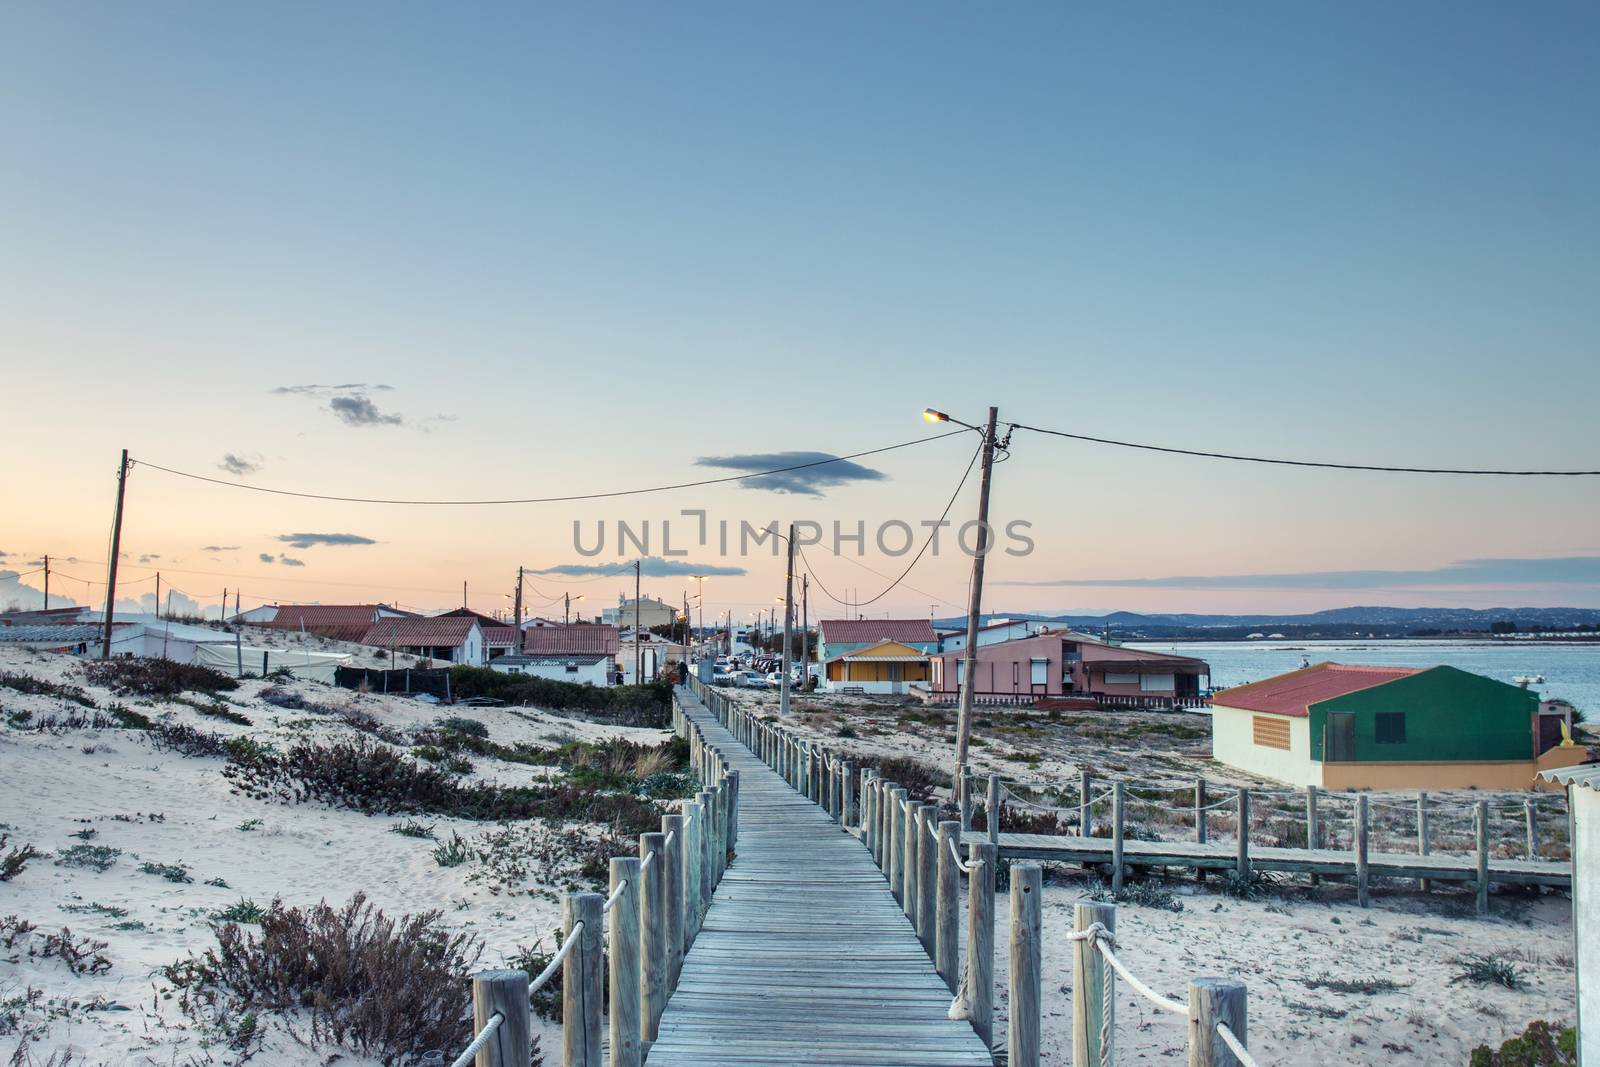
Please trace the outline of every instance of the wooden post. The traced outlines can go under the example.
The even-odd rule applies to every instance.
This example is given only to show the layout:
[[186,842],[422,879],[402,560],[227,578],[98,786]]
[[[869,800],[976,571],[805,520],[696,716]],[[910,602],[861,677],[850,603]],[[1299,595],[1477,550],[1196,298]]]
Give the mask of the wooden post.
[[973,777],[969,767],[963,766],[958,780],[957,795],[959,818],[964,832],[971,830],[973,821],[972,782]]
[[[1305,793],[1305,816],[1306,822],[1307,848],[1312,850],[1319,848],[1320,832],[1317,809],[1318,801],[1318,791],[1315,785],[1307,785]],[[1308,875],[1310,885],[1315,886],[1320,883],[1320,875],[1314,872]]]
[[610,894],[621,892],[609,918],[609,1021],[611,1057],[610,1067],[641,1067],[643,1057],[640,984],[639,859],[632,857],[615,857],[610,860]]
[[1524,799],[1524,806],[1526,829],[1526,843],[1527,859],[1536,861],[1539,857],[1539,842],[1537,822],[1536,802],[1532,799]]
[[666,886],[664,835],[657,833],[640,834],[640,929],[641,1024],[644,1041],[655,1041],[668,993],[667,978],[670,956],[667,934],[668,924],[668,906]]
[[1357,795],[1355,838],[1354,842],[1358,906],[1367,907],[1369,903],[1368,835],[1369,825],[1368,797],[1365,792]]
[[699,868],[695,881],[699,894],[699,907],[703,910],[708,907],[716,886],[715,868],[714,864],[715,834],[713,819],[714,794],[709,791],[702,791],[697,794],[696,802],[701,810],[705,825],[698,841],[699,851],[692,859]]
[[1092,836],[1092,809],[1090,792],[1091,788],[1091,778],[1087,769],[1080,769],[1079,782],[1080,797],[1079,830],[1079,836],[1087,838]]
[[853,763],[846,761],[843,765],[843,770],[840,776],[840,799],[839,803],[840,813],[839,822],[842,830],[848,831],[853,824],[853,817],[855,777],[856,770]]
[[478,1053],[474,1063],[475,1067],[527,1067],[531,1054],[531,1029],[529,991],[530,976],[524,969],[483,971],[472,976],[473,1033],[479,1033],[496,1012],[504,1018],[496,1033]]
[[[1073,960],[1072,977],[1073,1067],[1100,1067],[1102,1035],[1114,1032],[1114,1015],[1111,1027],[1106,1027],[1104,990],[1105,984],[1114,982],[1114,973],[1090,940],[1072,942]],[[1115,905],[1079,900],[1074,906],[1074,930],[1082,932],[1099,922],[1110,933],[1115,933]]]
[[736,769],[732,769],[727,772],[724,783],[728,791],[728,801],[727,806],[728,816],[724,843],[726,851],[737,851],[739,802],[740,798],[740,772]]
[[997,845],[999,841],[1002,807],[1002,784],[1000,776],[996,774],[989,774],[988,781],[986,819],[989,841]]
[[1477,913],[1481,915],[1487,914],[1489,910],[1489,881],[1488,870],[1489,848],[1489,823],[1487,802],[1479,799],[1476,803],[1476,847]]
[[1124,844],[1124,823],[1125,803],[1124,782],[1120,780],[1113,783],[1112,864],[1112,884],[1113,892],[1120,892],[1123,886],[1124,874],[1123,868]]
[[911,922],[913,929],[917,928],[917,910],[919,903],[919,891],[917,882],[920,871],[920,860],[919,856],[921,841],[918,836],[918,811],[921,806],[908,796],[903,798],[900,810],[901,831],[903,840],[901,875],[902,889],[901,902],[903,912]]
[[563,1067],[603,1067],[601,1032],[601,1017],[603,1006],[603,958],[602,949],[604,898],[600,893],[569,893],[564,897],[563,916],[563,937],[569,936],[581,925],[576,944],[563,963]]
[[919,894],[917,909],[917,929],[920,941],[931,959],[935,956],[936,920],[939,862],[936,831],[939,809],[936,804],[920,805],[917,831],[919,838],[917,883]]
[[704,866],[703,860],[707,846],[706,835],[710,830],[707,805],[697,800],[685,801],[683,810],[685,827],[685,847],[682,852],[686,907],[684,936],[686,952],[697,934],[704,909],[702,877]]
[[[1427,792],[1419,792],[1417,799],[1417,824],[1419,856],[1429,856],[1431,849],[1429,826],[1430,820],[1430,812]],[[1419,880],[1419,888],[1424,892],[1430,891],[1431,886],[1430,879],[1424,878]]]
[[1042,868],[1039,863],[1012,864],[1010,875],[1010,899],[1011,909],[1009,987],[1008,1067],[1040,1067],[1041,994],[1042,978]]
[[683,958],[685,901],[683,875],[684,832],[681,815],[664,815],[661,821],[664,846],[667,921],[669,990],[675,988]]
[[904,844],[902,806],[907,790],[896,785],[889,793],[886,803],[887,845],[888,856],[887,873],[891,890],[897,902],[902,902],[903,891]]
[[969,865],[971,869],[968,882],[967,1001],[974,1030],[988,1049],[993,1047],[994,921],[994,900],[997,872],[997,847],[985,841],[969,843]]
[[861,839],[874,861],[878,860],[878,847],[876,829],[875,808],[878,780],[876,771],[863,767],[860,794],[860,826],[862,834]]
[[1236,812],[1238,824],[1236,874],[1241,882],[1247,883],[1250,877],[1249,843],[1250,795],[1247,788],[1242,787],[1238,790]]
[[1228,979],[1207,977],[1190,980],[1189,986],[1189,1067],[1238,1067],[1240,1061],[1222,1040],[1216,1029],[1218,1023],[1226,1024],[1243,1047],[1248,1048],[1247,1031],[1247,991],[1244,983]]
[[952,853],[952,847],[959,847],[961,830],[959,820],[947,820],[938,823],[937,860],[937,878],[934,933],[934,957],[936,970],[953,994],[957,992],[960,979],[958,897],[961,885],[956,853]]
[[1207,816],[1207,782],[1202,776],[1195,778],[1194,795],[1195,841],[1202,844],[1206,843],[1208,835]]

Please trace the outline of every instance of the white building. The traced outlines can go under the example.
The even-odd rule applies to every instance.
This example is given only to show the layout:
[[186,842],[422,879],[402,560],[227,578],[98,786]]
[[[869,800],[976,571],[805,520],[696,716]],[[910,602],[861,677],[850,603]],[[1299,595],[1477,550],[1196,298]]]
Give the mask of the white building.
[[505,655],[490,662],[490,668],[499,672],[603,687],[609,685],[613,661],[611,656],[603,653],[567,653],[569,654]]
[[[643,597],[637,603],[638,625],[646,630],[659,626],[678,625],[680,612],[677,607],[649,597]],[[624,599],[614,608],[603,608],[601,622],[621,627],[632,627],[635,622],[636,611],[634,599]]]

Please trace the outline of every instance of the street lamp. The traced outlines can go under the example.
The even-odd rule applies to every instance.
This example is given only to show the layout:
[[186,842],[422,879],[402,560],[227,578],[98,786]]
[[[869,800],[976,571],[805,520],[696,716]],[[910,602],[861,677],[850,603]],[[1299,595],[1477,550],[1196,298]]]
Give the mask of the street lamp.
[[570,593],[564,595],[564,625],[570,625],[570,621],[571,605],[573,601],[581,601],[586,598],[583,594],[573,598]]

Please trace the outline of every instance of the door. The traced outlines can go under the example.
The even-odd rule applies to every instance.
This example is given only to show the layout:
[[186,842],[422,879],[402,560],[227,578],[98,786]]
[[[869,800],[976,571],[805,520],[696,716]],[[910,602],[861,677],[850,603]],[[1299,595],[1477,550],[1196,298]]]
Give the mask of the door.
[[1353,762],[1355,758],[1355,714],[1350,712],[1329,712],[1325,724],[1324,760],[1331,762]]

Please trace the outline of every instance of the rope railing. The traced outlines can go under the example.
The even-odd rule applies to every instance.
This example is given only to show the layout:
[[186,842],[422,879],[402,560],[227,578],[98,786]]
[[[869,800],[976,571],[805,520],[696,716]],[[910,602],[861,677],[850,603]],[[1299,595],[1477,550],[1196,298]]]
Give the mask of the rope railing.
[[529,982],[529,993],[530,997],[550,981],[558,968],[562,967],[570,954],[585,926],[583,921],[579,920],[574,926],[548,964],[541,973]]
[[1224,1022],[1218,1022],[1215,1026],[1216,1033],[1228,1047],[1243,1067],[1261,1067],[1260,1063],[1251,1055],[1246,1047],[1234,1033],[1232,1029]]
[[450,1067],[468,1067],[476,1058],[478,1053],[505,1021],[505,1015],[496,1011],[486,1022],[484,1026],[477,1034],[461,1055],[454,1060]]

